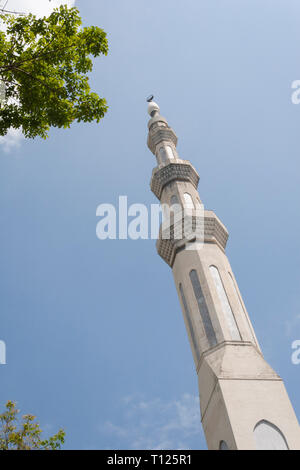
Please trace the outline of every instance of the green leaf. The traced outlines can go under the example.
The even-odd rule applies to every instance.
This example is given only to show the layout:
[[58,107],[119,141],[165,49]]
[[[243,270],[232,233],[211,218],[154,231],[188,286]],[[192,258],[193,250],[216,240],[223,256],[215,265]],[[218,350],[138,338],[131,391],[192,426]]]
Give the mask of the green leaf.
[[54,435],[48,439],[41,439],[42,431],[38,422],[35,421],[36,417],[32,415],[23,415],[21,422],[18,417],[19,411],[16,407],[16,403],[12,401],[7,401],[4,413],[0,414],[0,450],[32,450],[36,449],[45,450],[60,450],[65,441],[65,431],[61,429]]
[[76,8],[69,8],[65,5],[53,11],[50,16],[39,19],[32,15],[17,17],[10,15],[0,15],[6,27],[6,32],[0,32],[0,79],[5,85],[5,100],[0,100],[0,136],[6,135],[10,127],[21,129],[25,137],[30,138],[40,137],[47,138],[50,127],[69,128],[74,121],[81,122],[101,121],[108,109],[105,99],[100,97],[90,89],[88,74],[93,70],[93,57],[108,54],[108,45],[106,33],[97,26],[82,27],[82,21]]

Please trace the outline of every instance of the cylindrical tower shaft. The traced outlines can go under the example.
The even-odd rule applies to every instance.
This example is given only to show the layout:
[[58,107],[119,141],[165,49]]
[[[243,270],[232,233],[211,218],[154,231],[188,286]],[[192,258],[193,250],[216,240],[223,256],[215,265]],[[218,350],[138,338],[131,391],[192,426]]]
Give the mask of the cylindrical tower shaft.
[[[160,231],[157,247],[158,253],[172,269],[197,372],[199,384],[201,418],[209,449],[300,449],[300,432],[298,422],[282,380],[267,363],[263,357],[235,278],[225,252],[228,235],[226,228],[213,212],[204,210],[197,190],[199,179],[198,173],[189,161],[182,160],[177,153],[177,136],[162,116],[156,103],[150,102],[148,111],[151,117],[149,124],[148,146],[156,157],[157,165],[152,172],[151,189],[164,207],[174,208],[168,223]],[[188,235],[184,229],[185,225],[191,229]]]

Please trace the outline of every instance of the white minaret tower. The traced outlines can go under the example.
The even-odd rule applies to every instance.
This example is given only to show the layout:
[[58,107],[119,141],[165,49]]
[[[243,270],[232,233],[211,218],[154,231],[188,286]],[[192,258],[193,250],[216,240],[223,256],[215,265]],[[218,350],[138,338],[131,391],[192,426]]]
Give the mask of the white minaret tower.
[[[197,191],[199,176],[190,162],[180,158],[176,150],[177,136],[160,113],[159,107],[150,97],[148,111],[151,117],[149,124],[148,146],[157,159],[157,165],[152,174],[151,189],[163,205],[177,207],[169,225],[169,236],[165,236],[166,230],[161,229],[157,245],[157,252],[172,269],[174,278],[193,355],[199,384],[201,419],[209,450],[261,450],[300,449],[300,432],[299,425],[282,380],[264,359],[258,343],[225,251],[228,235],[226,228],[213,212],[204,210]],[[201,227],[194,235],[179,234],[185,219],[188,227]]]

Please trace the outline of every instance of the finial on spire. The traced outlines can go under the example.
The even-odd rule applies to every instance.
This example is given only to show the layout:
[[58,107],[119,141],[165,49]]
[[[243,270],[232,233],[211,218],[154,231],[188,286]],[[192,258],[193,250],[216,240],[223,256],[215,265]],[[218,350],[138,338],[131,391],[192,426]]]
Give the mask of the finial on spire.
[[153,101],[154,97],[154,95],[150,95],[147,99],[148,105],[148,113],[152,118],[160,113],[160,109],[158,105]]

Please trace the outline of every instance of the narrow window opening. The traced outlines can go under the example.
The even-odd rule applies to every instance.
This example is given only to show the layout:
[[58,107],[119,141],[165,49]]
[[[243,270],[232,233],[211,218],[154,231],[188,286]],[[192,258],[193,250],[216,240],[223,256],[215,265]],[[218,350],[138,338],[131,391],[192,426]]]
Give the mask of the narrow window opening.
[[166,152],[164,147],[160,147],[159,152],[161,163],[166,163],[167,159],[167,157]]
[[193,346],[198,362],[199,362],[200,358],[200,352],[196,338],[193,325],[192,320],[188,306],[186,300],[183,289],[181,284],[179,284],[179,289],[181,297],[182,303],[184,307],[185,316],[188,324],[189,331]]
[[233,288],[234,291],[236,295],[236,298],[238,302],[240,313],[240,315],[244,317],[245,318],[251,334],[254,344],[258,345],[254,335],[253,330],[242,303],[240,296],[237,289],[236,285],[230,272],[228,272]]
[[170,208],[173,212],[174,214],[177,213],[182,210],[182,207],[179,201],[177,196],[175,195],[174,194],[171,198],[170,203]]
[[255,426],[254,431],[254,435],[256,443],[256,450],[289,450],[286,440],[283,434],[278,427],[271,423],[265,420],[262,420]]
[[170,200],[170,205],[172,206],[176,204],[179,204],[179,201],[177,196],[176,195],[172,195],[171,199]]
[[188,209],[192,209],[196,208],[194,206],[193,200],[190,194],[188,193],[184,193],[184,197],[185,207]]
[[221,442],[220,440],[219,450],[229,450],[227,443],[223,440]]
[[219,270],[213,265],[209,268],[213,279],[222,309],[223,315],[226,320],[228,328],[230,332],[231,338],[236,341],[241,341],[241,336],[239,332],[237,324],[231,307],[220,275]]
[[215,346],[217,343],[217,341],[214,329],[211,320],[206,302],[205,298],[203,294],[202,290],[196,270],[192,270],[190,273],[190,277],[192,284],[194,292],[198,305],[199,310],[208,341],[211,347]]
[[170,146],[166,146],[166,150],[167,158],[170,159],[174,159],[174,155],[173,150]]

